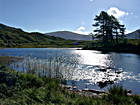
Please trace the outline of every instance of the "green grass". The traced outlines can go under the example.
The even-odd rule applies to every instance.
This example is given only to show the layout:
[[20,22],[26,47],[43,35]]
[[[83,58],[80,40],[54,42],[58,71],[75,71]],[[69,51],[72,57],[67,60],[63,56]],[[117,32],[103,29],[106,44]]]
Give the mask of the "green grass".
[[[121,86],[115,85],[114,86],[109,88],[108,90],[108,94],[105,95],[99,98],[99,97],[80,95],[71,91],[65,89],[60,86],[60,81],[56,79],[45,77],[41,77],[34,74],[29,73],[25,73],[17,72],[8,68],[4,65],[2,65],[8,63],[6,62],[2,64],[0,62],[0,105],[140,105],[140,96],[136,95],[130,95],[132,96],[127,95],[127,91]],[[10,59],[6,57],[4,57],[7,59]]]
[[93,99],[92,97],[88,97],[80,96],[74,93],[68,91],[64,89],[59,86],[60,82],[59,81],[55,79],[51,79],[46,77],[39,77],[35,75],[31,74],[27,74],[19,73],[17,72],[4,69],[0,71],[0,75],[4,76],[0,79],[0,104],[5,105],[43,105],[47,104],[54,105],[91,105],[94,103],[100,103],[104,100],[98,99]]
[[[58,40],[55,41],[51,42],[53,41],[49,42],[38,42],[40,43],[34,42],[28,43],[18,44],[14,46],[8,46],[10,47],[6,46],[1,46],[1,48],[79,48],[80,46],[80,48],[84,47],[87,43],[90,43],[90,41],[80,41],[68,40],[56,41]],[[80,43],[78,45],[74,45],[74,43]]]
[[127,90],[123,88],[124,87],[117,85],[115,85],[113,86],[108,89],[109,93],[106,97],[105,95],[105,99],[109,101],[111,104],[118,105],[128,105],[126,104],[131,105],[136,105],[134,104],[139,105],[140,103],[140,96],[133,95],[131,96],[127,95]]

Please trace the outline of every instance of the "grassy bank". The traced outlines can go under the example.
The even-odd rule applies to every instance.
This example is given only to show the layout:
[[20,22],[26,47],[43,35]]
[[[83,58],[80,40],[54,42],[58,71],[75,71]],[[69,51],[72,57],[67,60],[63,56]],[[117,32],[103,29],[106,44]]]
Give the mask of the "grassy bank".
[[70,92],[64,89],[59,86],[59,81],[55,79],[51,79],[46,77],[39,77],[35,75],[31,74],[26,74],[20,73],[6,69],[7,68],[5,68],[0,71],[0,77],[1,75],[0,82],[0,104],[5,105],[43,105],[47,104],[54,105],[52,104],[61,105],[79,105],[81,104],[88,105],[100,103],[104,103],[104,100],[100,99],[93,99],[92,97],[88,97],[80,96],[76,94]]
[[119,44],[112,44],[110,43],[105,45],[102,41],[93,41],[89,44],[88,44],[82,48],[85,50],[97,50],[105,52],[116,52],[129,53],[133,53],[140,54],[140,50],[139,52],[140,46],[140,39],[128,39],[124,41],[120,40],[119,39]]
[[87,43],[90,43],[90,41],[82,41],[68,40],[61,40],[59,41],[55,40],[57,41],[53,40],[55,41],[49,42],[45,41],[47,42],[41,42],[37,43],[37,42],[26,43],[18,44],[10,46],[1,46],[1,48],[80,48],[84,47]]
[[116,104],[131,105],[135,104],[138,105],[140,101],[140,97],[136,96],[127,96],[125,91],[121,88],[119,87],[110,89],[110,94],[101,98],[90,97],[88,96],[81,96],[77,94],[64,89],[59,86],[59,81],[55,79],[51,79],[46,77],[39,77],[35,75],[31,74],[26,74],[20,73],[4,68],[2,70],[1,68],[0,74],[1,78],[0,79],[0,104],[5,105],[46,105],[44,104],[57,105],[103,105]]
[[[29,73],[23,73],[17,72],[6,67],[4,63],[3,62],[4,65],[1,64],[2,61],[0,61],[0,104],[3,105],[135,105],[133,104],[138,105],[140,104],[140,96],[131,95],[133,96],[131,96],[127,95],[127,93],[125,89],[124,89],[120,86],[115,86],[110,88],[109,90],[109,94],[104,95],[101,97],[100,98],[98,97],[83,95],[79,95],[78,93],[71,91],[65,89],[60,86],[60,81],[56,79],[53,79],[45,77],[40,77],[36,75]],[[8,58],[6,57],[6,59],[10,59]]]

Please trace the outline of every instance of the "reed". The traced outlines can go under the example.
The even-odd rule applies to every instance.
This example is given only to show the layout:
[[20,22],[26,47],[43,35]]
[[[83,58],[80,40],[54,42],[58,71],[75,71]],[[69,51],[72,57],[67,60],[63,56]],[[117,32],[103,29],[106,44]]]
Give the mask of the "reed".
[[13,63],[12,65],[11,63],[11,66],[13,69],[18,70],[24,73],[38,74],[36,75],[41,76],[45,76],[51,78],[56,78],[62,80],[68,80],[72,79],[73,75],[76,71],[77,66],[79,63],[78,59],[74,58],[76,57],[59,56],[52,57],[52,56],[46,59],[42,59],[34,57],[35,58],[33,58],[29,56],[27,57],[25,57],[23,61]]

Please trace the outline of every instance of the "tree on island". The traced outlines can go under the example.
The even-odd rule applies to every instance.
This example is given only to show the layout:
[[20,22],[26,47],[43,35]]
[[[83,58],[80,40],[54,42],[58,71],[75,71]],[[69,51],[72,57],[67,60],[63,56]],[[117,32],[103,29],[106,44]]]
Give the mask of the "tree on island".
[[121,25],[117,18],[116,18],[112,15],[110,15],[106,12],[105,11],[101,11],[101,13],[100,14],[96,16],[94,20],[96,21],[95,24],[93,24],[94,27],[98,27],[93,31],[97,34],[94,35],[94,37],[99,38],[101,39],[104,45],[104,46],[108,47],[109,46],[118,45],[119,43],[119,39],[124,39],[125,35],[124,36],[125,29],[124,25]]

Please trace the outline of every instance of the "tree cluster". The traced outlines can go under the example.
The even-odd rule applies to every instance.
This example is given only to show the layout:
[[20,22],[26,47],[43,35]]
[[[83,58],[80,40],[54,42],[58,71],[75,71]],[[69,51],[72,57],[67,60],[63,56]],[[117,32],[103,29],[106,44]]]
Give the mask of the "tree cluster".
[[103,39],[102,40],[104,44],[104,45],[115,44],[119,44],[119,40],[120,38],[124,39],[125,35],[124,36],[125,29],[124,25],[121,25],[117,18],[116,19],[113,15],[109,15],[107,12],[103,11],[98,15],[96,16],[94,20],[96,21],[93,25],[94,27],[98,27],[93,31],[97,34],[93,35],[97,38]]

